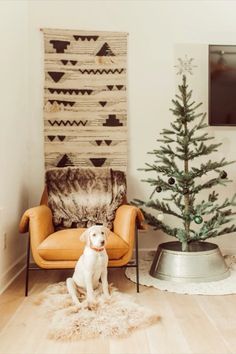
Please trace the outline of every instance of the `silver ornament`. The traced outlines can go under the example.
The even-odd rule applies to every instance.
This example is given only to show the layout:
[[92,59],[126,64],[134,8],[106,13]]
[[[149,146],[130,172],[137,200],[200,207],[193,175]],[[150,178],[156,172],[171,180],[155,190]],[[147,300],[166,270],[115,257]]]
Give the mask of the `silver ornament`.
[[159,221],[163,221],[164,219],[164,215],[165,214],[161,213],[157,215],[157,218]]

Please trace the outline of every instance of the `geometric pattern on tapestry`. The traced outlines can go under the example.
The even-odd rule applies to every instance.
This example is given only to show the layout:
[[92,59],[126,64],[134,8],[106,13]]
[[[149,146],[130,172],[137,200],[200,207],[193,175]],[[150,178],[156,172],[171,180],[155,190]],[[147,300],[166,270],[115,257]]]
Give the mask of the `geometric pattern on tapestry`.
[[82,31],[78,30],[43,29],[45,54],[44,61],[45,82],[44,87],[44,134],[45,168],[73,166],[88,167],[109,167],[120,170],[126,171],[128,150],[127,145],[127,33],[121,32]]

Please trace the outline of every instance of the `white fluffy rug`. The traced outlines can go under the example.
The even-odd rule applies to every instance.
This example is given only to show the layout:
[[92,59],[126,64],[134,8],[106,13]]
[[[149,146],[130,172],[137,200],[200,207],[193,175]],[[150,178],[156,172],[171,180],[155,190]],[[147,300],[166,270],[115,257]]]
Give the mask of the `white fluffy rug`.
[[73,304],[70,295],[68,294],[65,282],[62,282],[48,286],[44,292],[40,294],[34,302],[45,310],[50,319],[50,323],[49,338],[59,340],[66,340],[87,339],[101,336],[120,337],[128,336],[134,330],[148,326],[158,322],[159,316],[149,309],[135,303],[133,297],[120,293],[111,287],[111,299],[105,300],[99,288],[96,292],[97,307],[91,311],[86,304],[86,299],[82,296],[80,299],[83,304],[83,308],[79,308]]
[[[223,295],[236,294],[236,256],[225,256],[226,261],[230,268],[230,276],[227,278],[219,281],[198,283],[179,283],[156,279],[149,274],[149,272],[154,254],[151,252],[145,255],[143,260],[140,260],[140,284],[150,287],[154,287],[161,290],[183,294],[215,295]],[[136,282],[136,268],[127,268],[125,273],[128,278],[134,282]]]

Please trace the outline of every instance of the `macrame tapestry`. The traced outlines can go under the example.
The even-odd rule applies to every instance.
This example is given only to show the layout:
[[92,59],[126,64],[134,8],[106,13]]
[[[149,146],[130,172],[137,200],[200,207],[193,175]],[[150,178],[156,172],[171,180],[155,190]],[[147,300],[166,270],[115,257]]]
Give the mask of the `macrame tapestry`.
[[126,77],[127,71],[126,67],[127,49],[127,33],[117,32],[107,32],[49,29],[43,29],[45,49],[45,57],[44,68],[45,72],[44,119],[45,155],[45,166],[47,170],[54,167],[78,166],[83,167],[110,167],[114,169],[125,171],[127,166],[127,84]]

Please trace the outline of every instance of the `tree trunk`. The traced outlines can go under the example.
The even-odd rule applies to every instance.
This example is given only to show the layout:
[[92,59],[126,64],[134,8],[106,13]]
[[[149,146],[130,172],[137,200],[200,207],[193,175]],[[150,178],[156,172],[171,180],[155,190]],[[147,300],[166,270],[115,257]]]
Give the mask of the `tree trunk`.
[[187,241],[183,241],[185,242],[182,242],[182,251],[184,252],[188,252],[189,248],[189,245]]

